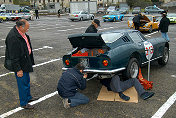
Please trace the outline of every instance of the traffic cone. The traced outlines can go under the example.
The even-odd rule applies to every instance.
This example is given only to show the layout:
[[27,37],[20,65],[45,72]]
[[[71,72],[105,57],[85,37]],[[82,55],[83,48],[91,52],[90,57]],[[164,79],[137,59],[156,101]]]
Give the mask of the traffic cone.
[[149,90],[151,90],[153,86],[153,82],[151,81],[147,81],[147,80],[143,78],[141,71],[141,68],[139,68],[139,73],[138,77],[139,81],[144,88],[144,89]]

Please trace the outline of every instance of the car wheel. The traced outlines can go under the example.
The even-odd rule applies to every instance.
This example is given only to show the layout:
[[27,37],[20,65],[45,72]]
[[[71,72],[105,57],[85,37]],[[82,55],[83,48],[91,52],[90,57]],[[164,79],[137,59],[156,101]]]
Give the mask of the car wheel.
[[116,22],[116,18],[113,18],[113,22]]
[[123,21],[123,17],[122,16],[120,20]]
[[92,21],[94,18],[94,16],[92,16],[91,19]]
[[125,72],[124,75],[125,73],[125,77],[129,78],[127,79],[133,78],[137,78],[138,77],[139,69],[139,63],[137,59],[136,58],[132,58],[130,59]]
[[81,16],[80,21],[83,21],[83,18]]
[[162,58],[158,59],[158,62],[159,64],[164,66],[165,65],[166,65],[169,59],[169,51],[168,47],[165,47],[164,50]]
[[106,20],[103,21],[106,22]]
[[149,29],[149,33],[151,33],[153,31],[152,26],[152,24]]
[[74,21],[72,18],[71,21]]
[[4,22],[3,21],[3,19],[0,19],[0,23]]

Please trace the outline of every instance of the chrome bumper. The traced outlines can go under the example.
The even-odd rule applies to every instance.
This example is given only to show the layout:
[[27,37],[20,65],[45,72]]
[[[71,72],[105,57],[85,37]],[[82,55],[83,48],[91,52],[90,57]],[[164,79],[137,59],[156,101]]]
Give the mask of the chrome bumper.
[[[83,70],[84,72],[91,73],[99,73],[110,74],[122,71],[126,69],[127,68],[123,67],[122,68],[110,70],[101,70],[91,69],[87,69]],[[66,70],[70,68],[62,68],[62,70]]]

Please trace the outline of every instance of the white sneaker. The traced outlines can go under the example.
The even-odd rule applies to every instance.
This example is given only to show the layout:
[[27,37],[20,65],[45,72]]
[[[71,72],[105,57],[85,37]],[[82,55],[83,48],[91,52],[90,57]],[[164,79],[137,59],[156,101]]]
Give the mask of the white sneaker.
[[66,98],[62,100],[63,104],[66,109],[69,108],[70,108],[70,103],[68,103],[68,98]]

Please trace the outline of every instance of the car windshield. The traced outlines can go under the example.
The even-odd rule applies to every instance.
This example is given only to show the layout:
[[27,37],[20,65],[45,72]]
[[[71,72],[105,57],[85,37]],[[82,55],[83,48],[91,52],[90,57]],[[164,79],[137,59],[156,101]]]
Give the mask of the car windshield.
[[109,7],[108,9],[113,10],[111,9],[115,9],[115,7]]
[[80,12],[78,10],[77,12],[73,12],[73,14],[79,14]]
[[109,12],[109,15],[117,15],[121,13],[114,11],[113,12]]
[[121,33],[108,33],[106,34],[102,34],[101,36],[105,43],[112,43],[117,40],[124,35]]
[[168,17],[176,17],[176,14],[168,14]]

